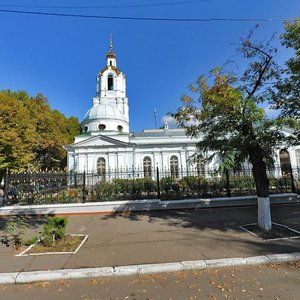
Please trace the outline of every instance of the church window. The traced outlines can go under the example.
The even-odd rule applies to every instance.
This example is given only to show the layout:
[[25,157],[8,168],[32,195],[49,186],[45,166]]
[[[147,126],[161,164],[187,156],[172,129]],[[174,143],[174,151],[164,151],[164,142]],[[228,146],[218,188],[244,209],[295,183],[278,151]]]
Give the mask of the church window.
[[289,151],[288,153],[287,149],[281,149],[279,155],[280,163],[282,175],[287,176],[289,176],[291,171],[291,165]]
[[123,130],[123,126],[119,125],[117,128],[119,132],[122,132]]
[[110,66],[112,66],[112,61],[110,59]]
[[151,177],[151,158],[147,156],[145,157],[144,157],[143,161],[144,177]]
[[104,124],[100,124],[98,127],[100,131],[102,131],[106,129],[106,125]]
[[88,127],[89,126],[85,125],[84,130],[84,132],[87,132],[88,131]]
[[108,90],[113,90],[113,75],[109,74],[111,75],[108,75]]
[[106,170],[106,163],[104,158],[103,157],[99,157],[97,160],[97,171],[98,175],[105,176]]
[[170,162],[170,166],[171,176],[174,177],[178,177],[178,157],[174,155],[172,157],[171,155]]

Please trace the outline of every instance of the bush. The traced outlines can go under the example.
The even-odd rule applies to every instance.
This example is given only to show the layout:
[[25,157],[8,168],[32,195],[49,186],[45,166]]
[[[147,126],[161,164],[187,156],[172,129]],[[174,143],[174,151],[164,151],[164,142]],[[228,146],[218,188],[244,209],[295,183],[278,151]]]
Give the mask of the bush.
[[274,176],[270,177],[269,176],[270,188],[271,191],[276,193],[281,192],[290,192],[291,190],[291,179],[287,177],[272,177]]
[[103,181],[94,186],[90,193],[95,201],[107,201],[131,199],[137,199],[146,195],[147,197],[153,193],[156,195],[156,181],[149,178],[128,179],[116,178],[109,182]]
[[9,219],[6,223],[7,230],[7,234],[4,242],[2,242],[8,246],[11,245],[16,249],[20,249],[19,248],[24,242],[24,238],[25,232],[28,227],[28,218],[23,216],[17,216]]
[[92,192],[91,190],[91,194],[95,201],[110,201],[115,193],[113,184],[109,182],[103,181],[102,181],[98,183],[98,184],[94,186]]
[[27,239],[24,243],[24,245],[29,246],[36,243],[38,241],[38,237],[31,237],[33,238]]
[[68,221],[67,217],[51,216],[52,217],[47,217],[47,223],[43,225],[43,231],[42,235],[44,240],[44,243],[48,245],[54,244],[55,241],[62,239],[65,235],[66,228]]
[[185,176],[187,177],[183,177],[180,181],[183,188],[184,189],[189,193],[200,195],[206,195],[207,193],[207,189],[208,187],[206,179],[202,176]]
[[169,176],[170,177],[165,177],[160,179],[160,184],[161,190],[165,192],[166,193],[171,192],[169,191],[174,191],[174,188],[175,187],[175,189],[177,189],[175,186],[176,186],[176,178]]

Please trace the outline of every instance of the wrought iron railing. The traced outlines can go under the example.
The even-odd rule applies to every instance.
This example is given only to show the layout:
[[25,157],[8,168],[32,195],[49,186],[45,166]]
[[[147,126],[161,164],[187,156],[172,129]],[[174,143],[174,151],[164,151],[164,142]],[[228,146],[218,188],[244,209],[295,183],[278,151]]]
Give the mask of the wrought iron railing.
[[[4,205],[30,205],[64,203],[92,202],[122,200],[152,199],[157,198],[164,200],[168,199],[172,200],[179,199],[238,196],[255,194],[255,184],[251,170],[245,170],[228,171],[223,173],[213,170],[207,170],[203,173],[195,169],[185,169],[181,168],[170,170],[149,169],[145,172],[139,169],[133,169],[110,170],[101,174],[90,172],[50,172],[40,173],[6,174],[4,188],[5,192],[4,199]],[[273,169],[268,172],[270,184],[270,193],[300,192],[300,169],[291,168],[289,172],[282,173],[280,169]]]

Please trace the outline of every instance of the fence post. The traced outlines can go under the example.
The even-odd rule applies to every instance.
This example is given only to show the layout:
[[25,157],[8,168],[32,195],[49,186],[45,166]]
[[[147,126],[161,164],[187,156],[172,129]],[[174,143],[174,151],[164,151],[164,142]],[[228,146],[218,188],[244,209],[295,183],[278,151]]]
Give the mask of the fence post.
[[83,175],[83,183],[82,194],[83,192],[82,197],[82,202],[85,203],[86,201],[86,174],[84,170]]
[[292,166],[290,164],[290,168],[291,180],[291,190],[293,194],[294,192],[295,194],[296,190],[294,179]]
[[229,174],[229,170],[227,168],[225,172],[226,176],[226,185],[227,197],[231,197],[230,184]]
[[75,170],[74,175],[74,185],[77,190],[77,173]]
[[160,198],[160,185],[159,172],[159,168],[157,167],[156,171],[157,175],[156,173],[157,177],[157,196],[159,200]]
[[7,202],[8,197],[8,193],[9,177],[9,172],[7,167],[5,176],[4,189],[3,205],[4,206],[5,206]]

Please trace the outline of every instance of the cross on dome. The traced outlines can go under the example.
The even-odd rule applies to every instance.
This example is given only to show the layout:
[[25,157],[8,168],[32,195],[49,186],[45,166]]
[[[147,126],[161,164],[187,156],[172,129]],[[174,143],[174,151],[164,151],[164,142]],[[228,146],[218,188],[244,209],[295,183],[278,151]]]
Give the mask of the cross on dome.
[[112,38],[112,34],[110,34],[110,50],[111,52],[113,47]]

